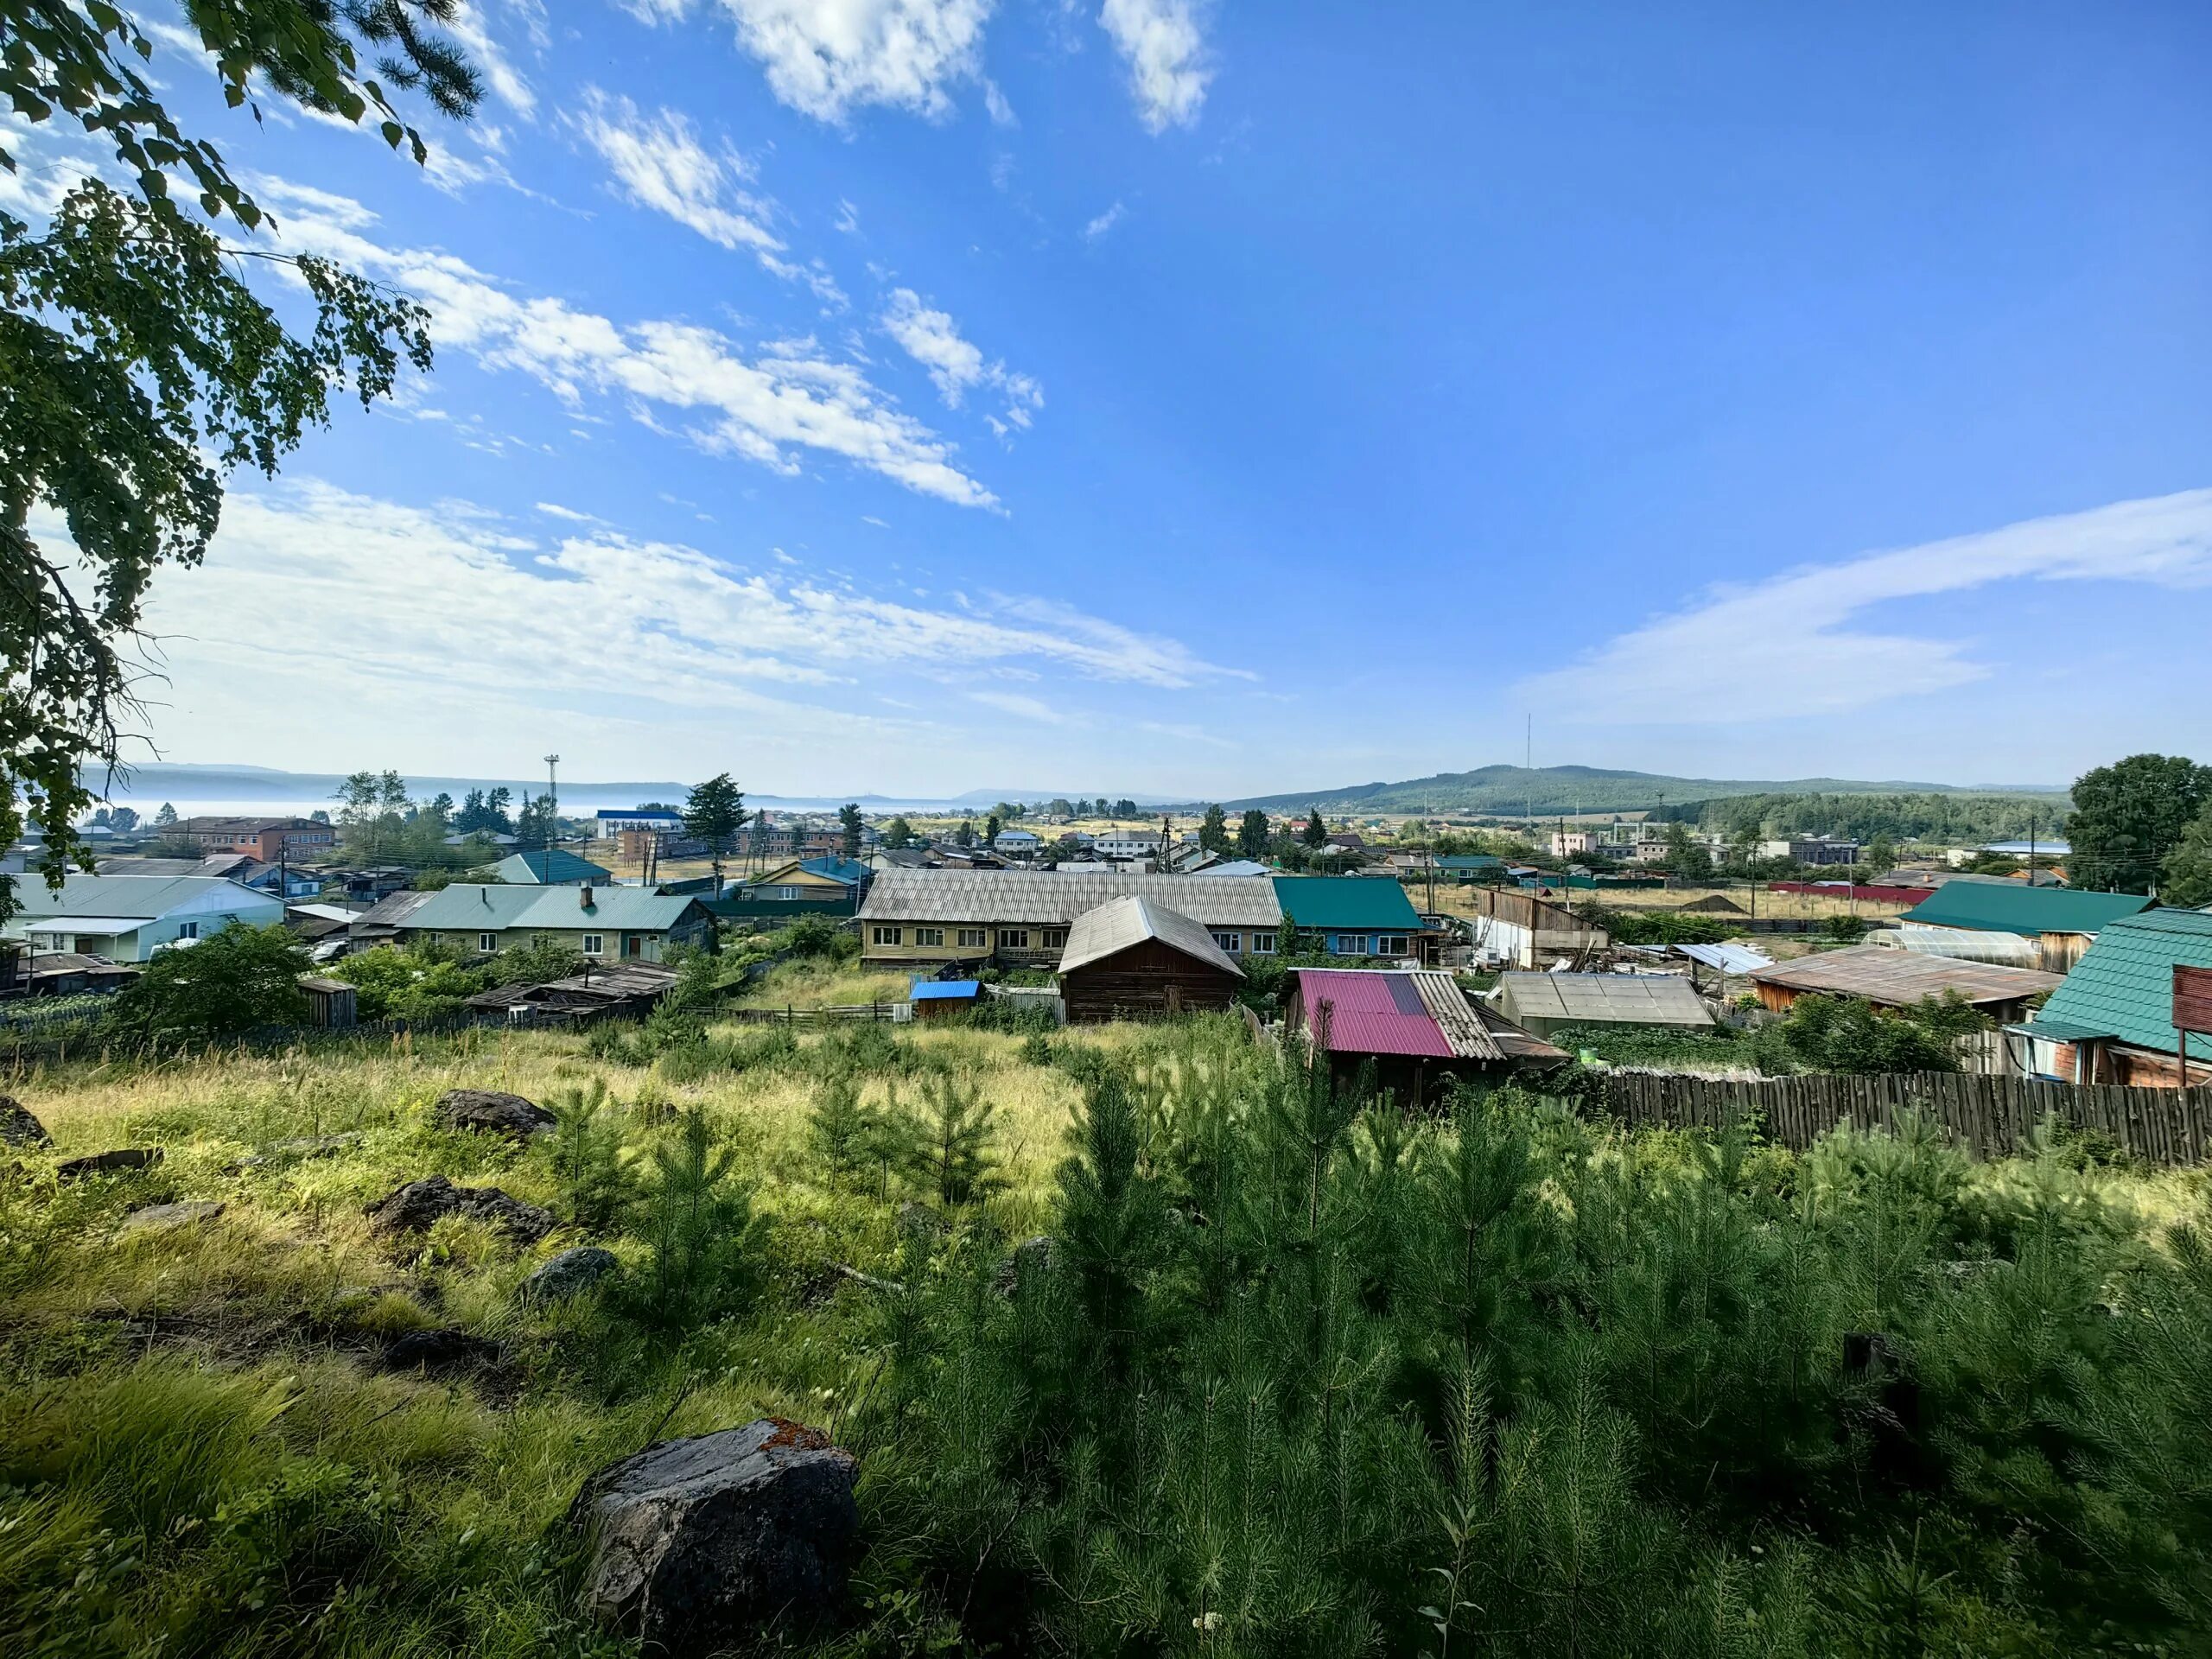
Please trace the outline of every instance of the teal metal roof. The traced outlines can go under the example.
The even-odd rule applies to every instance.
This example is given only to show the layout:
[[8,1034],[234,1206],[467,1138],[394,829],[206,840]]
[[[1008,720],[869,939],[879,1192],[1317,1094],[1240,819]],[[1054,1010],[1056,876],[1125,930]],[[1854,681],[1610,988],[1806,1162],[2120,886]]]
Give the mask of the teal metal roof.
[[504,931],[509,929],[661,931],[679,925],[687,911],[701,903],[694,895],[664,894],[641,887],[594,887],[590,906],[582,905],[583,888],[577,887],[455,884],[429,895],[402,924],[410,929],[458,932]]
[[2044,1007],[2033,1027],[2039,1034],[2055,1035],[2064,1027],[2091,1029],[2139,1047],[2177,1053],[2180,1041],[2171,1022],[2173,966],[2178,964],[2212,969],[2212,912],[2155,908],[2114,921],[2102,930]]
[[1404,888],[1395,881],[1364,878],[1277,876],[1271,879],[1277,901],[1300,929],[1325,931],[1352,930],[1418,931],[1421,924]]
[[1497,856],[1479,855],[1442,855],[1434,861],[1439,868],[1450,871],[1475,871],[1503,868],[1503,861]]
[[270,921],[281,919],[281,901],[226,878],[122,874],[110,875],[71,873],[57,893],[35,875],[18,879],[15,887],[16,918],[34,922],[50,918],[88,917],[153,920],[188,905],[201,906],[214,899],[208,913],[217,913],[225,897],[234,901],[229,907],[242,912],[266,915]]
[[503,881],[512,884],[565,884],[610,880],[612,872],[565,849],[539,848],[515,853],[500,861],[495,868]]
[[1899,919],[1905,922],[1987,931],[2006,931],[2029,936],[2047,932],[2094,933],[2111,922],[2147,910],[2154,901],[2145,896],[2008,884],[1948,881]]

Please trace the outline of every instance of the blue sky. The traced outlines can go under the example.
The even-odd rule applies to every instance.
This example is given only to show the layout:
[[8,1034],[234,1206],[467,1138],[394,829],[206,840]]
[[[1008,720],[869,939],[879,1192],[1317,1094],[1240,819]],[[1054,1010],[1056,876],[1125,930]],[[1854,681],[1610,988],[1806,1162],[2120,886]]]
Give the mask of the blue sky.
[[[726,768],[766,793],[931,792],[993,787],[1237,795],[1516,761],[1533,712],[1537,759],[1696,773],[2044,782],[2145,747],[2212,755],[2205,643],[2212,638],[2211,13],[2201,5],[1454,6],[1177,0],[481,0],[465,26],[492,86],[474,124],[423,126],[439,154],[418,169],[366,136],[271,107],[264,127],[222,112],[189,55],[163,51],[156,67],[276,213],[283,246],[334,255],[419,295],[435,314],[438,365],[388,410],[346,410],[270,484],[242,481],[207,569],[167,576],[152,609],[168,681],[151,729],[166,759],[525,776],[550,747],[572,777],[689,777]],[[48,135],[0,204],[32,205],[66,180],[71,154]]]

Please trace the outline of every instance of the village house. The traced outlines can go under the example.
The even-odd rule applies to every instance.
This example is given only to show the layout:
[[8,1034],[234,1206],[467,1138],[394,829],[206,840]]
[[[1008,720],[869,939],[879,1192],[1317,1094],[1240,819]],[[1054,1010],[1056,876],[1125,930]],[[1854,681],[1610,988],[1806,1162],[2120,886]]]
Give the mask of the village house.
[[[591,960],[660,962],[677,945],[704,946],[713,938],[713,916],[698,897],[633,887],[455,884],[433,893],[405,895],[422,902],[407,906],[391,920],[391,933],[403,944],[426,938],[476,955],[493,955],[522,945],[552,943]],[[372,910],[353,929],[357,944],[383,919]]]
[[1807,866],[1847,866],[1859,863],[1863,849],[1860,843],[1846,837],[1827,836],[1800,836],[1765,840],[1758,845],[1762,858],[1786,858]]
[[1164,842],[1159,832],[1116,830],[1096,836],[1090,850],[1109,860],[1138,860],[1156,858],[1161,852]]
[[1011,856],[1033,857],[1042,847],[1042,839],[1034,832],[1016,828],[1002,829],[994,838],[992,845],[996,851]]
[[1953,933],[2009,935],[2031,942],[2036,947],[2036,965],[2047,973],[2063,975],[2081,960],[2103,926],[2149,909],[2154,901],[2145,896],[2036,887],[2001,880],[1985,882],[1948,881],[1898,919],[1906,929],[1942,929]]
[[[2176,1027],[2177,979],[2187,982],[2189,970],[2212,976],[2212,912],[2153,908],[2113,920],[2104,926],[2044,1006],[2028,1020],[2006,1027],[2007,1044],[2020,1071],[2071,1083],[2171,1088],[2182,1086],[2183,1032]],[[2192,1026],[2187,1039],[2189,1084],[2212,1084],[2212,1034]],[[2199,1016],[2212,1026],[2212,1008]]]
[[798,916],[810,914],[852,917],[875,873],[867,862],[834,855],[787,861],[734,885],[708,907],[721,918],[779,926]]
[[1760,1005],[1772,1012],[1786,1012],[1800,996],[1815,995],[1859,998],[1878,1006],[1901,1009],[1953,994],[1998,1022],[2024,1019],[2036,999],[2058,988],[2058,976],[2028,969],[1937,957],[1884,945],[1863,945],[1816,955],[1756,970],[1750,976]]
[[182,819],[159,835],[188,838],[204,852],[245,853],[268,865],[327,855],[335,846],[335,831],[331,824],[312,819],[292,817],[196,817]]
[[566,849],[543,847],[516,852],[499,861],[493,869],[502,882],[512,885],[566,886],[585,883],[605,886],[612,881],[612,872]]
[[1124,893],[1079,914],[1071,925],[1057,976],[1069,1023],[1103,1023],[1119,1019],[1168,1016],[1187,1012],[1225,1010],[1231,1007],[1244,971],[1223,950],[1208,927],[1155,899]]
[[28,940],[34,952],[64,951],[125,963],[147,962],[159,949],[208,937],[232,925],[268,925],[283,922],[285,908],[279,899],[224,878],[71,874],[58,893],[41,882],[18,881],[16,892],[18,912],[0,925],[0,936]]
[[1376,1084],[1408,1105],[1428,1105],[1452,1080],[1480,1078],[1560,1064],[1570,1057],[1496,1011],[1465,996],[1450,973],[1425,969],[1395,972],[1303,968],[1295,969],[1285,1005],[1285,1033],[1317,1043],[1325,1039],[1333,1076],[1345,1084],[1363,1067],[1373,1066]]
[[995,871],[887,869],[877,874],[861,906],[859,919],[862,958],[871,964],[931,965],[997,962],[1009,966],[1056,968],[1065,951],[1070,928],[1078,916],[1111,899],[1129,894],[1156,900],[1205,926],[1225,956],[1274,955],[1281,911],[1270,882],[1200,875],[1180,876],[1110,871]]
[[1403,887],[1394,880],[1277,875],[1271,883],[1284,918],[1294,918],[1300,932],[1321,934],[1327,954],[1343,957],[1400,958],[1417,956],[1425,939],[1421,922]]

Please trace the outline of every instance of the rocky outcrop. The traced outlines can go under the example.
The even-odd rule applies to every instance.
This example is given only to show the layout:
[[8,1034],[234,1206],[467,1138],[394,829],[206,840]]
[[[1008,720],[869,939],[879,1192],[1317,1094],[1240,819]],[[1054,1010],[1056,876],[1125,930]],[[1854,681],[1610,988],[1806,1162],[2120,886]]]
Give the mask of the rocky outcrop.
[[51,1136],[40,1121],[12,1096],[0,1096],[0,1144],[18,1147],[41,1147],[51,1145]]
[[66,1160],[56,1166],[56,1177],[62,1180],[73,1180],[92,1175],[150,1167],[162,1162],[164,1156],[163,1148],[153,1147],[115,1149]]
[[584,1608],[601,1626],[639,1638],[647,1651],[697,1655],[733,1642],[781,1613],[803,1618],[832,1611],[842,1602],[859,1524],[853,1496],[857,1461],[817,1430],[779,1419],[765,1419],[701,1437],[662,1442],[600,1471],[585,1482],[570,1510],[571,1522],[589,1531],[591,1554],[583,1588]]
[[549,1211],[514,1198],[497,1188],[470,1188],[457,1186],[442,1173],[405,1184],[365,1211],[374,1231],[383,1234],[423,1233],[446,1215],[461,1215],[497,1226],[518,1243],[535,1243],[553,1230],[556,1218]]
[[469,1131],[500,1133],[521,1141],[555,1126],[555,1115],[520,1096],[498,1091],[454,1089],[440,1096],[432,1109],[435,1120],[442,1127]]
[[226,1205],[219,1201],[185,1201],[151,1205],[130,1211],[125,1217],[118,1231],[123,1236],[138,1236],[170,1232],[218,1218],[226,1211]]
[[601,1247],[583,1246],[563,1250],[548,1260],[525,1280],[518,1294],[524,1302],[549,1302],[565,1299],[592,1290],[604,1275],[619,1269],[619,1260],[612,1252]]

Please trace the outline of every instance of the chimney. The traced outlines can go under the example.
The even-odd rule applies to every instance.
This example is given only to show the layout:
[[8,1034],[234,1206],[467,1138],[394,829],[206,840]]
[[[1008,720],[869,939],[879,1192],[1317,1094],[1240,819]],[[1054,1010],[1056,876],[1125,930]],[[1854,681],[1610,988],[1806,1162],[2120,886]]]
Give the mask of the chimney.
[[589,910],[594,906],[594,894],[592,886],[587,882],[582,886],[580,892],[580,902],[582,909]]

